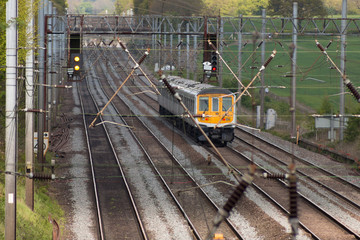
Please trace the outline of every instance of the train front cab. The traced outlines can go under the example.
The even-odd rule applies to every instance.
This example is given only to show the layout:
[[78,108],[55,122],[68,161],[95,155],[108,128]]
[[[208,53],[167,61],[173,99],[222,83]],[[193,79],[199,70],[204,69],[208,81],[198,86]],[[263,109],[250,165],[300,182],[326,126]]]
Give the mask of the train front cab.
[[[199,94],[197,98],[197,115],[203,117],[198,117],[199,124],[203,129],[208,136],[213,140],[226,144],[226,142],[231,142],[234,138],[234,109],[231,108],[234,101],[234,95],[224,92],[225,93],[209,94]],[[206,141],[205,137],[199,134],[198,141]],[[230,107],[231,109],[225,117],[222,116],[227,112]],[[215,128],[215,127],[220,121],[219,127]]]

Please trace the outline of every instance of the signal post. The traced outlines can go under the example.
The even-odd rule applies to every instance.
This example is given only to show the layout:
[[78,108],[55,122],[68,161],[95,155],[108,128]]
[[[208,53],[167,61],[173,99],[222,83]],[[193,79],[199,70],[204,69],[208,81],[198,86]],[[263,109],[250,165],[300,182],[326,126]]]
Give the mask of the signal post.
[[218,57],[216,52],[209,44],[208,40],[210,40],[213,45],[215,46],[219,45],[217,43],[217,34],[209,34],[205,33],[204,36],[204,42],[203,49],[204,47],[203,58],[203,68],[204,66],[203,82],[209,82],[210,77],[215,77],[217,82],[218,78]]

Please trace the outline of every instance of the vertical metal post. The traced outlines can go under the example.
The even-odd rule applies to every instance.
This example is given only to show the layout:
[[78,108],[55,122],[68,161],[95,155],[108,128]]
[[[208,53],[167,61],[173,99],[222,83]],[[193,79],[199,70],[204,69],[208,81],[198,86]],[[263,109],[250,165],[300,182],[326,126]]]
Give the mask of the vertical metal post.
[[[207,42],[208,34],[208,25],[207,23],[208,19],[205,15],[204,20],[204,30],[202,47],[203,53],[202,62],[204,62],[208,60],[207,57],[208,46]],[[205,71],[203,71],[202,82],[205,83],[209,80],[208,79],[206,75]]]
[[174,64],[173,55],[173,34],[171,34],[170,37],[170,57],[171,55],[170,64],[170,73],[172,76],[172,69]]
[[6,99],[5,142],[5,170],[11,174],[5,174],[5,240],[11,240],[16,239],[16,176],[14,173],[16,172],[17,156],[17,104],[16,100],[17,94],[17,20],[16,22],[17,14],[17,0],[8,0],[6,7],[6,23],[10,24],[6,30]]
[[[223,21],[221,17],[219,15],[218,28],[218,33],[217,49],[219,49],[219,52],[222,57],[223,55],[223,44],[222,46],[223,38]],[[217,76],[220,88],[221,87],[223,87],[223,83],[222,72],[223,67],[222,61],[218,61],[218,69]]]
[[163,38],[162,45],[162,49],[161,54],[163,58],[163,64],[165,70],[165,67],[168,63],[168,59],[167,55],[168,57],[167,46],[167,36],[166,31],[167,33],[166,22],[163,27],[164,27],[164,28],[163,32],[166,34],[162,34],[162,40]]
[[[241,82],[242,73],[241,75],[241,70],[240,70],[242,66],[242,15],[240,15],[239,18],[239,23],[238,40],[238,77]],[[236,111],[239,114],[241,111],[241,99],[237,102]],[[242,87],[240,83],[238,83],[238,91],[240,95],[241,93],[241,87]]]
[[166,50],[167,42],[167,33],[166,35],[167,30],[166,23],[164,25],[164,31],[162,31],[166,34],[163,35],[163,44]]
[[181,66],[181,46],[182,48],[181,44],[182,46],[181,41],[182,41],[181,36],[181,24],[178,24],[178,34],[179,32],[178,37],[178,64],[177,69],[180,70]]
[[[26,109],[34,109],[34,80],[33,76],[34,70],[34,49],[33,51],[34,44],[33,40],[34,34],[34,15],[33,2],[34,1],[30,0],[30,16],[29,21],[27,27],[27,31],[30,37],[28,38],[30,48],[27,52],[26,59],[26,76],[25,87],[26,93],[25,98]],[[34,151],[34,113],[30,111],[25,113],[25,147],[26,169],[27,174],[33,173]],[[32,210],[34,210],[34,183],[33,179],[26,178],[25,182],[26,194],[25,201],[27,206]]]
[[[45,110],[44,101],[44,88],[41,84],[44,84],[44,63],[45,49],[44,38],[45,34],[44,19],[44,0],[39,1],[38,26],[38,34],[39,56],[38,60],[39,64],[39,83],[40,85],[38,89],[38,108],[41,110]],[[44,124],[44,116],[45,114],[40,112],[38,115],[38,129],[37,133],[38,133],[37,156],[38,164],[43,164],[43,150],[44,152],[43,146],[44,138],[43,140]]]
[[[52,35],[52,48],[53,64],[51,70],[52,68],[52,79],[53,85],[58,85],[58,78],[60,75],[58,69],[59,62],[58,49],[59,49],[58,42],[58,35]],[[57,113],[57,96],[56,98],[57,92],[57,88],[53,87],[51,97],[52,95],[52,99],[53,112],[52,110],[53,116],[52,114],[53,125],[56,126],[57,124],[57,117],[56,119]],[[57,12],[55,7],[53,7],[52,14],[52,31],[54,31],[54,27],[55,27],[57,23],[57,19],[56,18]]]
[[[341,43],[340,49],[341,47],[340,60],[340,68],[341,72],[345,75],[345,67],[346,55],[345,51],[346,45],[346,30],[345,32],[346,27],[347,9],[347,0],[343,0],[342,3],[342,10],[341,31]],[[339,140],[342,141],[344,136],[344,108],[345,100],[344,85],[344,81],[341,76],[340,79],[340,98],[339,111],[340,117]]]
[[163,35],[162,26],[163,28],[161,21],[161,19],[159,19],[159,44],[160,42],[159,49],[159,68],[161,69],[164,64],[163,61]]
[[[263,43],[261,46],[261,64],[264,65],[265,61],[265,52],[266,50],[265,45],[265,41],[266,23],[266,10],[264,9],[262,9],[262,22],[261,37],[263,41]],[[265,113],[264,104],[264,71],[262,71],[261,75],[261,79],[260,98],[260,128],[264,128],[264,111]]]
[[52,31],[52,2],[48,0],[47,19],[46,31],[47,45],[46,49],[47,53],[46,70],[46,74],[47,84],[51,87],[47,87],[47,100],[46,98],[48,111],[47,116],[47,120],[48,132],[50,135],[51,127],[51,117],[53,109],[52,102],[52,89],[51,85],[53,84],[53,73],[52,75],[53,57],[52,53],[53,45],[53,37],[51,33]]
[[[194,74],[193,79],[195,81],[197,81],[197,35],[193,35],[193,41],[194,41],[193,45],[194,47],[193,52],[194,52],[193,57],[194,59],[193,61],[194,63],[192,67],[194,69],[192,70]],[[194,25],[194,28],[197,29],[197,23],[195,21]]]
[[295,105],[296,99],[296,73],[297,53],[297,36],[298,18],[297,20],[298,14],[298,3],[294,1],[293,6],[293,25],[294,23],[293,29],[293,33],[292,37],[294,49],[293,48],[292,63],[292,72],[291,93],[291,104],[290,108],[291,116],[291,138],[296,138],[296,109]]
[[189,65],[189,60],[190,44],[190,40],[189,31],[190,33],[189,27],[189,23],[187,23],[186,26],[186,33],[187,31],[186,40],[187,38],[186,45],[186,78],[189,79],[190,72]]
[[[152,30],[153,34],[151,35],[152,39],[151,46],[152,49],[150,50],[155,51],[154,54],[155,58],[156,57],[156,53],[155,48],[156,44],[156,40],[155,37],[156,39],[156,34],[154,34],[155,32],[155,21],[153,17],[152,20],[152,26],[153,32]],[[156,61],[155,59],[154,66]]]
[[334,138],[335,140],[334,135],[334,117],[333,113],[331,113],[330,120],[330,138],[331,142],[334,142]]

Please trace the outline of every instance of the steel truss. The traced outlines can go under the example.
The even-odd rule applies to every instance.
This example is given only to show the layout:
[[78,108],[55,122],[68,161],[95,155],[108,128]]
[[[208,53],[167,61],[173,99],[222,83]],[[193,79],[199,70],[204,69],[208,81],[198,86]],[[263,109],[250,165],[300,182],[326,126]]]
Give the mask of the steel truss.
[[[154,34],[177,35],[203,35],[205,26],[208,33],[216,33],[220,29],[224,29],[219,33],[226,35],[240,32],[245,35],[250,35],[254,32],[261,32],[262,20],[265,20],[266,30],[269,35],[293,35],[293,26],[299,35],[338,36],[344,33],[348,35],[360,35],[360,19],[350,18],[343,19],[339,18],[301,18],[295,19],[299,23],[295,26],[293,18],[266,17],[265,19],[261,17],[203,17],[159,16],[155,15],[133,16],[99,15],[68,15],[64,16],[48,15],[47,18],[54,18],[56,25],[52,26],[52,29],[46,29],[49,34],[61,34],[68,30],[72,33],[91,34],[135,34],[150,35]],[[341,20],[346,20],[346,26],[342,33],[341,29]],[[224,28],[218,26],[222,24]]]

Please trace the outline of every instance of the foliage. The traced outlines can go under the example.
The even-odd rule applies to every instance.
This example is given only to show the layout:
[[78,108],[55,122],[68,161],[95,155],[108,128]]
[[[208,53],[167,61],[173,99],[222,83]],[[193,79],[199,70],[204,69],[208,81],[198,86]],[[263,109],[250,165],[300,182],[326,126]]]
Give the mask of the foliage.
[[325,96],[323,99],[319,112],[319,114],[332,114],[333,112],[333,106],[331,104],[328,96]]
[[[24,178],[18,178],[17,191],[17,200],[16,239],[51,239],[52,231],[52,226],[47,217],[50,215],[59,222],[63,222],[64,213],[58,205],[56,201],[47,195],[48,187],[40,182],[36,182],[37,187],[35,189],[34,204],[35,202],[34,211],[32,211],[25,205],[25,184]],[[4,178],[2,175],[0,183],[0,238],[4,240],[4,223],[5,215],[4,208],[5,210],[4,183]]]
[[89,14],[93,13],[93,7],[91,3],[87,1],[83,1],[78,7],[77,9],[77,13],[82,14]]
[[[323,0],[325,8],[327,9],[329,15],[340,14],[341,14],[342,8],[342,1],[338,0]],[[360,0],[348,0],[347,3],[348,7],[347,8],[347,13],[348,15],[352,14],[359,14],[360,12]]]
[[[5,56],[6,52],[6,22],[5,24],[6,18],[6,0],[0,0],[0,82],[2,86],[3,77],[1,74],[5,72],[5,68],[4,67],[6,64],[6,60]],[[1,87],[0,90],[1,91],[2,91]]]
[[261,9],[262,8],[266,8],[268,4],[268,0],[260,0],[256,1],[248,0],[227,0],[221,1],[207,0],[203,0],[206,7],[204,10],[204,14],[206,15],[215,16],[220,14],[222,16],[237,16],[241,14],[245,15],[249,15],[259,13]]
[[[360,118],[358,117],[352,117],[351,119],[350,117],[347,123],[347,126],[344,132],[345,134],[345,138],[344,136],[345,141],[349,142],[353,142],[360,134]],[[355,114],[359,114],[360,112],[360,107],[356,112]]]
[[182,15],[186,16],[195,15],[199,15],[201,12],[202,7],[203,9],[203,4],[201,0],[200,1],[184,0],[151,0],[149,5],[149,9],[151,14],[157,14],[178,15]]
[[138,15],[150,14],[149,13],[149,0],[133,0],[134,8],[134,13]]
[[120,15],[124,12],[132,8],[133,8],[133,2],[126,0],[115,0],[115,4],[114,2],[115,8],[115,14]]
[[293,2],[298,2],[298,17],[302,18],[306,18],[318,16],[319,17],[323,17],[327,15],[326,9],[324,5],[322,0],[290,0],[292,1],[286,0],[269,0],[268,13],[269,15],[274,16],[274,15],[279,16],[284,16],[289,17],[293,15]]
[[185,15],[199,15],[218,16],[219,14],[222,16],[237,16],[241,14],[245,15],[256,14],[260,12],[261,8],[266,8],[269,0],[260,0],[256,1],[248,0],[222,0],[224,1],[210,0],[195,1],[187,0],[133,0],[134,4],[134,10],[135,14],[156,14]]
[[65,0],[52,0],[54,8],[55,7],[56,7],[58,14],[61,15],[65,14],[65,10],[68,6],[67,1]]
[[5,130],[3,126],[5,126],[5,84],[6,60],[6,22],[5,24],[6,18],[6,0],[0,0],[0,136],[3,136]]

